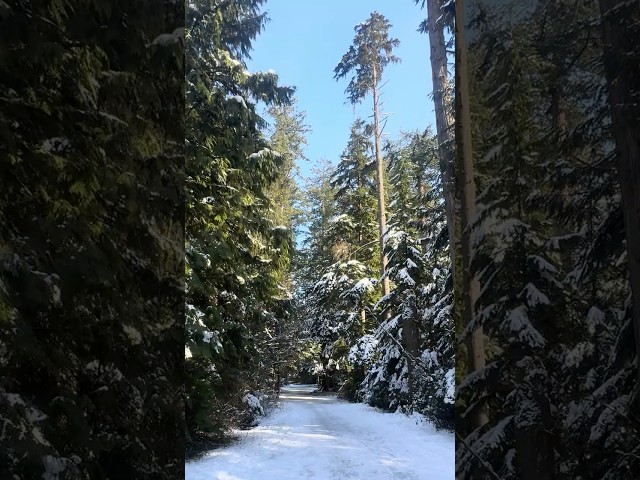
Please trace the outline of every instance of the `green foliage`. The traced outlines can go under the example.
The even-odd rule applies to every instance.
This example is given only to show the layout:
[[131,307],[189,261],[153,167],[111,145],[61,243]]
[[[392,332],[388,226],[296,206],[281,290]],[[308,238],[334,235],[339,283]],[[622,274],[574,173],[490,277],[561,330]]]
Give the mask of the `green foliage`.
[[373,12],[367,20],[354,28],[356,33],[353,43],[334,70],[334,78],[338,79],[343,78],[355,71],[345,92],[348,96],[350,103],[355,104],[361,102],[372,89],[376,87],[381,78],[384,68],[391,63],[397,63],[401,60],[392,53],[394,48],[398,47],[400,43],[399,39],[388,38],[388,31],[391,25],[385,17],[377,12]]
[[310,338],[321,346],[320,359],[322,364],[321,375],[321,386],[332,389],[345,380],[348,373],[348,359],[349,349],[366,330],[366,320],[361,316],[369,308],[373,292],[374,280],[367,276],[368,270],[366,266],[355,260],[334,263],[309,290],[303,305],[306,313],[305,332]]
[[280,228],[276,221],[283,220],[290,226],[289,212],[275,214],[270,193],[279,188],[287,195],[292,164],[303,141],[301,123],[295,139],[287,138],[287,131],[277,130],[272,143],[262,134],[267,123],[256,113],[256,102],[263,102],[284,116],[294,90],[278,86],[276,74],[248,73],[243,62],[250,50],[251,42],[262,28],[266,18],[259,10],[262,1],[216,2],[195,1],[187,7],[187,41],[186,100],[188,105],[186,129],[186,244],[187,312],[185,328],[187,367],[186,418],[188,431],[193,441],[208,434],[219,440],[232,427],[252,422],[250,409],[243,399],[246,394],[254,392],[276,392],[287,356],[281,353],[288,348],[284,336],[291,335],[292,309],[285,283],[292,247],[291,229]]
[[183,5],[172,2],[54,2],[3,2],[0,11],[3,26],[0,32],[0,166],[3,178],[0,205],[3,227],[0,236],[0,357],[0,415],[5,419],[0,452],[0,477],[10,478],[13,471],[26,478],[173,478],[182,474],[182,466],[175,454],[175,440],[183,434],[182,351],[181,347],[183,291],[183,223],[182,164],[184,131],[183,114]]
[[296,107],[296,101],[294,97],[291,104],[277,105],[272,106],[268,111],[273,120],[273,124],[270,139],[271,147],[281,155],[282,159],[281,173],[274,183],[270,186],[268,195],[273,205],[273,220],[276,225],[287,229],[292,243],[302,221],[303,212],[301,204],[302,200],[302,195],[295,178],[298,171],[297,166],[297,161],[306,160],[304,149],[306,142],[306,135],[310,130],[309,126],[305,124],[305,112],[297,112]]
[[349,141],[337,166],[332,169],[328,164],[307,190],[309,235],[306,240],[299,272],[299,291],[306,335],[320,346],[318,372],[323,388],[336,389],[348,382],[351,386],[342,391],[350,398],[361,379],[355,380],[356,373],[347,358],[350,350],[357,338],[371,329],[378,322],[372,310],[376,300],[374,272],[379,269],[377,242],[376,197],[370,132],[364,121],[358,120],[352,125]]
[[388,296],[380,301],[378,308],[389,314],[374,332],[375,344],[371,361],[367,367],[361,394],[370,404],[387,409],[399,408],[424,414],[439,427],[453,429],[454,348],[451,288],[447,281],[450,269],[447,243],[440,240],[446,228],[437,160],[437,147],[435,137],[428,132],[407,135],[404,141],[386,145],[387,155],[390,161],[391,197],[390,233],[386,252],[389,259],[387,274],[395,287]]
[[389,296],[380,300],[375,287],[379,281],[372,276],[379,268],[379,256],[374,247],[377,243],[377,223],[372,214],[376,204],[372,148],[365,123],[359,120],[352,125],[350,139],[341,160],[332,172],[322,171],[308,194],[312,208],[310,212],[310,234],[306,242],[304,270],[300,274],[299,306],[304,313],[305,332],[314,348],[309,350],[305,370],[319,377],[320,387],[339,390],[340,396],[352,401],[362,401],[387,410],[417,411],[425,415],[439,427],[453,428],[453,333],[450,286],[447,286],[449,256],[442,232],[446,230],[437,163],[437,146],[435,138],[428,132],[406,135],[402,141],[388,144],[386,150],[389,166],[391,223],[387,252],[389,259],[388,275],[394,287]]
[[309,233],[303,240],[301,248],[297,253],[295,260],[294,276],[297,288],[302,290],[307,289],[318,279],[318,272],[323,271],[334,263],[330,226],[330,221],[335,215],[336,207],[334,201],[334,190],[331,185],[330,180],[334,169],[329,162],[325,160],[314,170],[315,176],[308,180],[305,186],[303,202],[304,222],[307,226]]
[[372,152],[373,146],[370,140],[370,126],[359,119],[352,124],[349,141],[340,161],[331,176],[331,185],[334,190],[335,207],[342,217],[342,221],[335,222],[335,234],[334,243],[342,242],[348,251],[345,258],[358,260],[373,269],[379,269],[379,250],[376,231],[377,221],[376,213],[377,205],[375,174],[375,159]]
[[[569,7],[566,2],[550,1],[533,5],[516,18],[506,13],[513,4],[481,7],[471,14],[475,36],[470,48],[474,156],[479,189],[477,217],[474,226],[474,268],[483,290],[477,305],[476,323],[460,336],[463,340],[475,325],[483,325],[488,341],[486,369],[465,375],[458,390],[458,430],[470,448],[458,451],[458,469],[464,477],[481,468],[485,472],[478,478],[492,478],[485,465],[490,465],[501,478],[521,478],[525,472],[548,478],[559,476],[575,478],[622,478],[638,466],[631,453],[637,444],[638,427],[620,428],[629,418],[628,397],[633,388],[634,350],[622,338],[630,336],[629,287],[623,263],[617,260],[625,257],[623,222],[604,82],[597,2],[589,2]],[[482,401],[488,406],[489,423],[479,428],[472,420],[474,405]],[[531,445],[542,445],[531,454]],[[615,457],[601,453],[604,447]]]

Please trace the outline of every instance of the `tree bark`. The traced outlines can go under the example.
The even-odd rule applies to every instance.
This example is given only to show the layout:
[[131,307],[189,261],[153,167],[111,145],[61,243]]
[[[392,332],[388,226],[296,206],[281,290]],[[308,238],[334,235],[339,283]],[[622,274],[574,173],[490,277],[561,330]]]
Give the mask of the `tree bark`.
[[[426,186],[424,181],[419,174],[416,187],[420,198],[423,198],[426,193]],[[429,250],[429,241],[425,236],[420,242],[423,254],[427,254]],[[450,237],[450,248],[454,250],[454,246],[451,243],[451,239],[454,237]],[[452,271],[453,273],[453,266]]]
[[389,281],[385,274],[387,269],[388,259],[384,252],[385,242],[384,237],[386,233],[386,217],[385,204],[384,181],[384,166],[381,151],[381,143],[380,136],[378,100],[379,100],[378,83],[376,64],[373,64],[373,90],[374,112],[375,148],[377,163],[378,208],[380,256],[381,260],[382,291],[384,296],[389,295]]
[[554,478],[554,450],[551,443],[553,439],[550,431],[554,425],[549,403],[544,392],[533,392],[531,399],[540,409],[542,420],[524,428],[517,428],[514,436],[517,453],[517,464],[519,468],[518,477],[523,480],[550,480]]
[[452,272],[455,285],[455,256],[456,250],[453,244],[455,233],[455,200],[454,177],[454,159],[452,155],[453,150],[451,146],[454,138],[453,125],[453,119],[448,110],[447,104],[450,97],[449,90],[446,47],[444,36],[444,27],[442,23],[438,24],[437,21],[441,14],[442,0],[427,0],[427,21],[430,49],[430,57],[432,76],[433,97],[434,101],[436,124],[436,130],[439,148],[439,160],[445,204],[445,211],[450,244],[450,255]]
[[636,60],[640,51],[638,38],[640,14],[640,3],[617,0],[599,0],[604,38],[604,57],[605,71],[609,92],[609,103],[611,108],[612,128],[616,144],[616,160],[621,190],[626,240],[628,273],[632,295],[632,317],[636,351],[637,373],[635,401],[639,401],[640,369],[640,112],[637,96],[640,92],[640,63]]
[[[480,283],[471,268],[470,262],[472,250],[471,239],[471,223],[476,213],[476,194],[470,124],[470,116],[467,55],[464,34],[463,0],[456,0],[456,6],[456,105],[456,153],[461,166],[462,176],[462,202],[461,213],[462,235],[461,248],[463,271],[462,293],[463,297],[463,320],[465,325],[470,325],[475,317],[475,308],[480,292]],[[468,368],[469,372],[481,370],[485,368],[485,358],[484,335],[482,328],[477,328],[472,332],[468,358]],[[475,427],[479,427],[487,423],[488,419],[485,405],[479,405],[476,410],[473,421]]]
[[403,331],[403,341],[406,352],[409,354],[407,358],[408,372],[408,392],[409,398],[413,398],[414,394],[415,360],[418,356],[419,344],[419,336],[418,311],[414,304],[412,307],[412,316],[404,318],[402,323]]
[[274,391],[275,391],[278,396],[280,392],[280,390],[281,376],[280,371],[278,371],[275,376]]
[[[568,127],[566,101],[562,89],[562,80],[566,81],[563,77],[559,77],[551,92],[551,107],[552,119],[557,141],[556,147],[558,151],[562,151],[563,143],[567,137],[568,131]],[[569,273],[572,267],[572,260],[570,247],[564,244],[560,244],[560,258],[564,273]],[[555,234],[560,237],[566,235],[571,231],[564,222],[557,220],[554,226]],[[560,193],[559,204],[560,209],[564,210],[569,202],[569,190],[566,185]]]

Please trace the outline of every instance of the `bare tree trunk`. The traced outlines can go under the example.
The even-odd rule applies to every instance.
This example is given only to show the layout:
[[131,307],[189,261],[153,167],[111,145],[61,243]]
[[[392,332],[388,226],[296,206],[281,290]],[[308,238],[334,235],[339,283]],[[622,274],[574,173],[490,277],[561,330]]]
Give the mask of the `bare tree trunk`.
[[[471,270],[470,260],[472,251],[470,234],[471,230],[471,222],[476,213],[476,194],[471,137],[467,57],[464,36],[464,21],[462,0],[456,0],[456,6],[456,115],[456,154],[461,165],[463,186],[462,191],[461,221],[462,225],[462,250],[463,280],[462,284],[463,304],[463,320],[466,325],[470,325],[475,317],[475,305],[480,295],[480,283]],[[477,328],[472,332],[469,352],[468,367],[470,372],[485,369],[485,359],[484,334],[482,328]],[[476,427],[487,424],[488,418],[485,405],[479,405],[476,410],[474,417],[474,423]]]
[[447,104],[450,97],[449,90],[446,49],[443,25],[436,22],[441,15],[442,0],[427,0],[427,20],[430,49],[430,57],[432,76],[433,96],[435,109],[436,127],[439,149],[439,164],[442,178],[443,192],[445,203],[445,209],[450,245],[450,257],[455,284],[455,258],[456,250],[453,244],[455,235],[455,200],[454,177],[454,159],[451,154],[454,150],[450,147],[454,136],[453,127],[453,119],[448,110]]
[[383,296],[389,295],[389,280],[385,277],[388,261],[387,257],[384,252],[385,243],[384,238],[386,231],[386,217],[385,204],[384,181],[384,166],[381,152],[381,148],[378,101],[379,101],[378,82],[376,65],[374,63],[373,68],[373,89],[374,111],[375,148],[377,163],[378,204],[379,238],[381,262],[381,274],[383,278],[382,284]]
[[418,314],[415,304],[412,308],[412,316],[403,318],[402,327],[403,341],[405,349],[408,354],[407,358],[408,372],[408,392],[409,398],[413,398],[414,394],[415,360],[418,356],[419,344],[419,335]]
[[554,451],[552,447],[550,431],[554,425],[548,400],[543,392],[533,392],[531,400],[540,408],[541,420],[523,429],[519,427],[514,434],[517,453],[517,464],[519,468],[519,478],[523,480],[551,480],[554,476]]
[[[558,142],[555,148],[562,148],[562,142],[567,138],[568,128],[566,102],[562,90],[562,79],[558,79],[551,93],[552,119]],[[560,254],[562,266],[565,273],[569,272],[572,266],[571,250],[568,246],[561,245],[561,249]],[[571,231],[563,221],[556,221],[554,228],[556,236],[563,236]],[[565,209],[569,201],[569,189],[565,185],[560,194],[559,202],[561,211]]]
[[[417,186],[417,190],[420,198],[423,198],[426,193],[426,186],[424,181],[421,177],[421,175],[418,175]],[[426,238],[422,238],[421,242],[422,254],[428,254],[429,244],[428,239]],[[451,243],[451,239],[454,237],[450,237],[450,245]],[[453,249],[453,245],[449,247]]]
[[277,396],[280,392],[280,387],[281,379],[282,379],[280,371],[278,370],[275,376],[274,383],[274,390]]
[[[612,127],[616,145],[617,166],[622,197],[629,277],[632,295],[632,311],[637,363],[637,373],[636,388],[640,385],[640,111],[637,98],[640,88],[640,65],[636,60],[639,49],[638,35],[640,14],[640,3],[617,0],[599,0],[604,36],[604,57],[605,69],[609,90],[609,102],[611,107]],[[636,389],[635,400],[639,402],[636,406],[640,411],[640,390]]]

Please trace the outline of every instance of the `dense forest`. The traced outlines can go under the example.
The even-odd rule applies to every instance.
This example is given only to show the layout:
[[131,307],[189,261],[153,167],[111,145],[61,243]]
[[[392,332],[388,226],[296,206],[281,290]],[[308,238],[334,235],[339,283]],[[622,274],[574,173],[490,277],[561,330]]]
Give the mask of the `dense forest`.
[[611,479],[636,478],[640,470],[638,406],[639,263],[638,168],[638,43],[640,6],[638,2],[541,0],[536,2],[514,1],[496,2],[457,2],[456,57],[456,143],[458,159],[458,196],[462,209],[462,262],[465,268],[459,291],[465,303],[458,342],[457,467],[459,478],[490,479]]
[[[187,185],[188,359],[187,429],[192,436],[220,439],[234,426],[250,425],[276,395],[282,379],[317,382],[318,388],[389,411],[418,412],[440,427],[457,428],[457,470],[462,478],[623,478],[638,470],[638,306],[638,237],[636,60],[637,2],[592,1],[576,5],[562,0],[478,2],[415,1],[425,20],[415,24],[428,38],[433,103],[436,125],[389,139],[382,136],[387,119],[379,108],[387,67],[401,60],[394,53],[400,43],[387,19],[376,11],[354,28],[353,43],[337,54],[333,77],[344,86],[346,102],[370,106],[367,118],[354,118],[340,158],[316,159],[315,174],[303,184],[295,179],[296,163],[305,156],[306,116],[295,101],[294,88],[279,86],[276,74],[248,73],[244,62],[265,20],[259,0],[188,6]],[[451,78],[453,41],[456,78]]]
[[[354,117],[341,158],[315,160],[314,174],[302,182],[297,175],[297,164],[304,158],[308,126],[292,86],[281,86],[276,73],[250,73],[246,67],[253,42],[267,21],[262,0],[213,3],[195,0],[187,5],[186,46],[186,151],[186,249],[187,294],[185,362],[187,371],[186,416],[190,450],[224,442],[233,428],[250,426],[275,402],[282,381],[317,382],[319,390],[335,391],[343,398],[367,403],[385,410],[421,414],[440,427],[453,429],[454,385],[453,288],[448,223],[443,191],[453,192],[450,161],[452,149],[452,99],[447,64],[444,21],[433,28],[440,39],[440,91],[440,115],[445,118],[437,133],[427,128],[382,141],[386,117],[378,110],[386,65],[401,61],[393,53],[401,40],[393,38],[389,21],[376,11],[355,28],[354,43],[336,54],[335,80],[344,83],[347,102],[370,104],[372,121]],[[448,183],[443,187],[442,170],[447,165]]]
[[186,400],[185,411],[188,442],[192,443],[202,436],[218,440],[224,437],[230,427],[248,424],[262,409],[261,398],[278,390],[278,376],[294,353],[286,343],[294,313],[290,289],[286,288],[292,249],[291,215],[277,208],[273,198],[284,195],[283,204],[290,204],[292,158],[286,151],[276,152],[275,144],[287,148],[290,140],[285,131],[275,133],[272,140],[265,135],[266,121],[256,113],[256,102],[261,101],[285,115],[292,100],[293,88],[279,86],[276,74],[248,73],[242,62],[251,48],[251,42],[263,26],[266,17],[259,12],[260,1],[220,2],[194,1],[187,5],[186,18],[186,139],[185,187],[186,191],[186,315],[185,328]]
[[184,4],[171,1],[136,2],[30,1],[0,2],[0,266],[0,479],[33,479],[182,478],[184,472],[182,446],[183,421],[184,203],[182,172],[184,136],[183,60],[184,56]]
[[[277,404],[281,387],[290,381],[317,385],[317,397],[338,395],[338,408],[356,408],[412,424],[417,418],[456,438],[456,479],[640,479],[640,46],[640,3],[636,0],[408,0],[424,42],[424,66],[432,76],[415,108],[435,113],[435,123],[387,136],[385,126],[404,122],[384,112],[382,99],[403,38],[382,13],[366,11],[325,76],[344,89],[343,101],[355,111],[337,157],[308,158],[309,124],[295,85],[285,85],[275,72],[248,71],[251,50],[268,23],[266,0],[100,1],[57,0],[42,2],[0,1],[0,395],[0,479],[183,478],[185,459],[228,443],[239,429],[255,427]],[[300,174],[302,162],[314,164],[312,175]]]

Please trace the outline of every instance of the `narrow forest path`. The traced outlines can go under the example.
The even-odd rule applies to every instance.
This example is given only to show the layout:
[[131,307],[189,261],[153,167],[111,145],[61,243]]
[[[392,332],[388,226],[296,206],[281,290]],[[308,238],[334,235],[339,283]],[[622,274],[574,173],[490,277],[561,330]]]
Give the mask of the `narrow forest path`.
[[256,428],[242,432],[240,441],[232,446],[214,451],[200,459],[186,464],[185,480],[360,480],[454,480],[454,435],[446,432],[438,432],[430,425],[418,424],[410,418],[400,415],[381,413],[366,405],[349,403],[338,400],[333,396],[311,395],[314,385],[291,385],[282,389],[281,407]]

